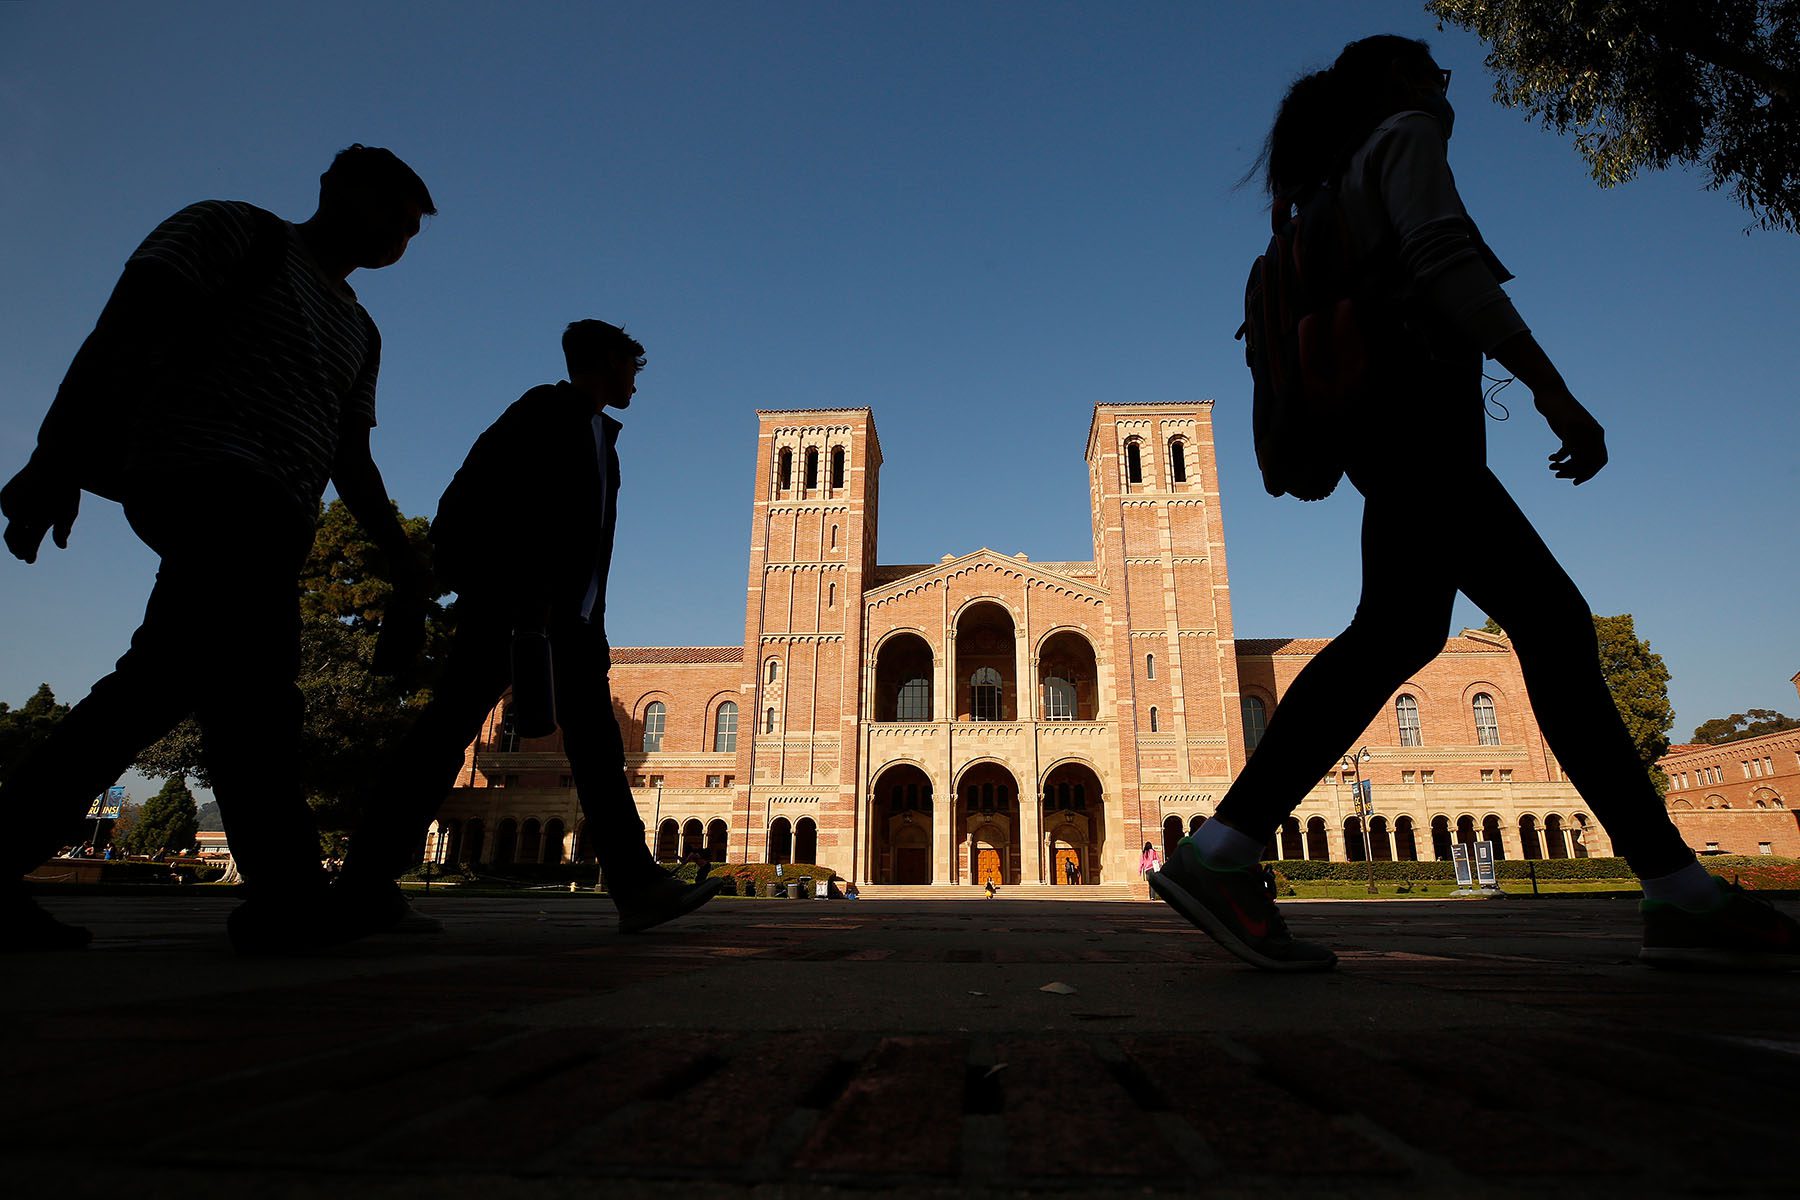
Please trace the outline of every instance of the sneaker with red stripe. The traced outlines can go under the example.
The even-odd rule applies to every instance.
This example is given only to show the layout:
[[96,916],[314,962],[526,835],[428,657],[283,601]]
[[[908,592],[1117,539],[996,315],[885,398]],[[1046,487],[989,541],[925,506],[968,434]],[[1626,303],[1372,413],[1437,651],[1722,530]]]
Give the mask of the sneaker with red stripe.
[[1639,905],[1645,928],[1639,960],[1654,967],[1695,970],[1755,970],[1778,971],[1800,969],[1800,924],[1740,887],[1715,878],[1723,899],[1718,907],[1702,912],[1687,911],[1671,903],[1647,900]]
[[1183,838],[1165,867],[1149,875],[1150,886],[1159,897],[1237,957],[1263,970],[1282,972],[1324,971],[1332,969],[1338,960],[1334,952],[1325,947],[1293,939],[1274,901],[1271,876],[1260,864],[1236,868],[1212,868],[1203,863],[1188,838]]

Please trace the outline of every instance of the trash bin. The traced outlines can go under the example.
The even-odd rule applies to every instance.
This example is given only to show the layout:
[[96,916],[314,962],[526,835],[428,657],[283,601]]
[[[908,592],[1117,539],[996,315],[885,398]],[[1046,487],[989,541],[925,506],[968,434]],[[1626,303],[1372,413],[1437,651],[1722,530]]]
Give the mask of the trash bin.
[[785,895],[785,889],[783,883],[778,880],[768,882],[766,895],[775,898],[779,898]]
[[787,899],[800,899],[802,896],[802,885],[800,880],[793,880],[786,884]]

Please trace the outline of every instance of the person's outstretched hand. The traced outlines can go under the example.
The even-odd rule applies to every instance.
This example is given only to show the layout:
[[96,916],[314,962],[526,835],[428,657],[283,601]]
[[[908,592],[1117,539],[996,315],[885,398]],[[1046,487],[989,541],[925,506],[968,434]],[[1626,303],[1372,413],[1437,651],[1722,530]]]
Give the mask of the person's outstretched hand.
[[4,539],[7,550],[27,564],[35,563],[44,534],[50,532],[58,549],[66,549],[70,532],[79,512],[80,490],[73,482],[51,478],[43,468],[28,463],[0,491],[0,513],[6,520]]
[[1591,478],[1607,464],[1608,458],[1603,427],[1569,392],[1564,392],[1535,397],[1537,408],[1563,444],[1549,458],[1549,467],[1556,477],[1570,480],[1577,486]]

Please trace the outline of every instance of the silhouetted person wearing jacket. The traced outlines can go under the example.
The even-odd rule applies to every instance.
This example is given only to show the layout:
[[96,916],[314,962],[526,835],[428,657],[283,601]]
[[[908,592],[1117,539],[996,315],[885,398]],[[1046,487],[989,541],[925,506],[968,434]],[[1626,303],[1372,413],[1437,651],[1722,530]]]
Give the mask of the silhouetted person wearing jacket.
[[1554,475],[1580,485],[1607,465],[1603,428],[1576,398],[1499,286],[1511,277],[1483,241],[1459,198],[1445,155],[1455,115],[1447,96],[1449,79],[1423,42],[1379,35],[1348,44],[1330,69],[1305,76],[1288,90],[1266,144],[1267,187],[1277,206],[1327,181],[1335,188],[1351,241],[1366,265],[1376,309],[1390,314],[1377,358],[1377,378],[1349,418],[1347,477],[1364,498],[1362,594],[1352,623],[1294,679],[1253,754],[1210,820],[1149,877],[1154,891],[1239,957],[1269,971],[1329,970],[1334,953],[1291,938],[1257,864],[1270,836],[1411,676],[1441,651],[1459,589],[1497,621],[1512,639],[1537,718],[1558,761],[1644,884],[1642,961],[1658,966],[1800,968],[1800,926],[1776,910],[1707,874],[1670,820],[1619,717],[1600,669],[1590,606],[1486,463],[1481,369],[1484,352],[1524,382],[1561,447],[1548,458]]
[[371,932],[415,922],[394,880],[419,860],[422,840],[484,720],[512,684],[515,633],[547,630],[553,669],[555,711],[586,825],[625,933],[642,930],[689,912],[717,894],[721,879],[685,885],[658,866],[645,844],[645,829],[625,775],[625,750],[606,682],[611,660],[603,620],[621,480],[617,444],[622,425],[604,410],[630,407],[644,348],[616,325],[586,319],[569,325],[562,338],[569,379],[526,391],[478,440],[442,497],[431,535],[439,579],[457,593],[455,631],[444,678],[370,793],[373,801],[355,838],[339,885],[352,907],[365,913]]
[[27,465],[0,492],[7,548],[30,564],[47,532],[65,548],[83,489],[121,501],[133,530],[161,557],[156,582],[128,652],[6,781],[0,798],[8,839],[0,946],[17,950],[85,945],[88,932],[56,921],[31,901],[18,880],[54,850],[59,836],[144,748],[192,712],[202,726],[210,774],[248,894],[228,923],[239,951],[274,952],[339,940],[319,859],[318,829],[297,780],[300,731],[298,573],[309,551],[328,478],[386,557],[402,610],[422,613],[423,579],[369,450],[380,350],[378,330],[346,281],[351,272],[397,263],[434,203],[419,177],[388,150],[355,145],[341,152],[321,178],[318,211],[298,226],[244,202],[205,200],[163,221],[132,255],[95,328],[71,364]]

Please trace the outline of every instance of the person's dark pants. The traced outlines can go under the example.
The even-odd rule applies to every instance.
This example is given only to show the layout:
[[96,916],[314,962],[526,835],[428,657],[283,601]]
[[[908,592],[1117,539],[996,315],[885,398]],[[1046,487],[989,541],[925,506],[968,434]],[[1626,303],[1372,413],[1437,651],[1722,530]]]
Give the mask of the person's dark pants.
[[1366,414],[1351,461],[1350,481],[1366,498],[1361,532],[1362,592],[1352,623],[1304,668],[1279,703],[1258,746],[1216,811],[1228,826],[1265,841],[1387,706],[1392,694],[1442,651],[1458,590],[1500,624],[1512,640],[1539,725],[1558,762],[1638,876],[1653,879],[1696,860],[1670,821],[1614,705],[1599,664],[1597,640],[1588,604],[1498,479],[1483,464],[1478,358],[1471,363],[1426,365],[1377,412]]
[[[511,618],[504,604],[464,595],[456,606],[457,625],[444,676],[428,704],[381,771],[360,828],[353,837],[343,876],[346,885],[359,886],[390,882],[420,861],[423,839],[462,766],[465,751],[511,683]],[[571,616],[551,621],[550,634],[557,716],[586,826],[587,842],[594,847],[610,888],[616,891],[656,877],[657,867],[645,843],[645,829],[629,787],[623,741],[607,685],[610,658],[603,628]]]
[[0,806],[12,830],[8,879],[18,879],[52,854],[79,824],[91,800],[130,766],[140,751],[192,713],[201,726],[210,778],[238,867],[252,895],[279,895],[323,886],[318,828],[298,778],[302,700],[296,681],[300,663],[298,575],[312,541],[312,522],[292,501],[266,482],[246,478],[201,488],[174,477],[127,499],[124,510],[133,529],[161,558],[154,588],[128,651],[5,781]]

